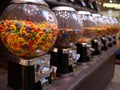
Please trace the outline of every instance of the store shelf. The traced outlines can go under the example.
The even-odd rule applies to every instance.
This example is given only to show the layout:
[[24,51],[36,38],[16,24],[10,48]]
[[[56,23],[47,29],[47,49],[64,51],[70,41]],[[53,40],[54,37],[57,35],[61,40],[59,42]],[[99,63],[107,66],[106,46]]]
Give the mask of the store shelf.
[[115,56],[115,52],[119,49],[117,48],[119,47],[115,46],[113,47],[107,51],[100,57],[97,58],[97,60],[91,62],[90,61],[88,65],[80,65],[78,66],[78,70],[75,74],[70,77],[68,77],[64,78],[60,77],[53,81],[52,86],[52,90],[59,90],[57,89],[62,90],[89,90],[91,87],[91,90],[104,90],[105,88],[112,78],[114,74]]
[[49,4],[50,8],[52,8],[56,6],[69,6],[74,8],[79,11],[80,10],[91,11],[89,12],[97,13],[97,11],[93,10],[88,8],[82,7],[81,6],[77,4],[73,4],[68,2],[61,2],[48,0],[44,0]]
[[[51,86],[51,90],[89,90],[90,87],[91,89],[92,90],[104,90],[107,85],[113,77],[114,73],[115,59],[115,52],[120,48],[117,46],[115,46],[111,48],[108,51],[104,52],[105,53],[101,55],[103,56],[98,56],[98,58],[96,60],[89,62],[86,64],[87,63],[83,63],[79,65],[78,66],[77,71],[73,74],[68,74],[71,76],[62,77],[58,77],[53,81]],[[2,84],[0,84],[0,90],[5,90],[6,87],[7,89],[7,77],[8,71],[6,70],[4,70],[4,72],[0,74],[1,80],[0,78],[0,83],[4,83]],[[9,90],[8,88],[7,90]],[[5,89],[2,89],[3,88]]]

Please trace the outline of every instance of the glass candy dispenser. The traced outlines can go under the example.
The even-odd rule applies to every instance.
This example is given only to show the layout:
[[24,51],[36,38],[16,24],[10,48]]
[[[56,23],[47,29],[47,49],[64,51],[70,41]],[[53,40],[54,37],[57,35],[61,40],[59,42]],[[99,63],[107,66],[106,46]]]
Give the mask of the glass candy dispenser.
[[100,55],[101,51],[101,48],[102,44],[100,40],[98,39],[102,36],[101,33],[102,35],[102,30],[99,28],[103,28],[101,15],[99,14],[92,14],[92,20],[93,18],[95,25],[96,23],[96,26],[94,30],[95,30],[94,33],[94,37],[91,41],[92,47],[93,48],[96,50],[92,53],[93,57],[95,55]]
[[53,10],[56,16],[58,21],[58,25],[59,31],[58,37],[54,46],[58,48],[64,49],[68,48],[72,48],[76,43],[79,39],[80,37],[81,39],[82,31],[82,27],[79,23],[79,22],[78,18],[77,13],[74,8],[65,6],[61,6],[53,8]]
[[102,49],[105,50],[107,50],[108,46],[109,43],[110,45],[110,43],[107,38],[109,30],[110,30],[110,25],[109,21],[108,16],[102,16],[102,17],[104,24],[103,37],[102,36],[101,40],[104,44],[105,46],[106,47]]
[[108,37],[109,41],[111,41],[111,42],[114,46],[116,43],[116,36],[119,30],[119,26],[120,26],[118,21],[117,18],[113,17],[109,17],[109,19],[111,27],[110,33]]
[[104,35],[102,39],[103,40],[105,41],[106,39],[106,42],[108,49],[110,46],[111,48],[114,41],[117,42],[115,40],[113,41],[112,35],[114,34],[113,29],[114,31],[113,27],[114,29],[114,20],[111,18],[113,17],[103,16],[102,17],[105,23],[104,25],[105,25]]
[[81,21],[82,19],[84,29],[83,27],[83,34],[82,39],[81,37],[76,45],[77,47],[77,53],[81,54],[80,55],[80,58],[79,58],[78,62],[84,62],[89,61],[93,58],[91,58],[91,54],[94,52],[94,48],[92,48],[91,42],[93,38],[94,40],[96,33],[96,22],[94,22],[92,15],[89,11],[78,11],[79,20]]
[[[57,21],[55,16],[53,12],[49,9],[47,4],[42,0],[12,0],[11,4],[6,8],[1,16],[0,27],[0,36],[2,40],[3,43],[6,47],[12,54],[13,55],[9,57],[9,62],[8,81],[8,85],[12,88],[16,90],[20,90],[18,89],[22,88],[22,90],[36,90],[34,84],[35,86],[35,73],[36,73],[40,82],[40,83],[45,84],[41,82],[46,82],[46,76],[49,76],[50,71],[51,71],[49,63],[50,55],[46,53],[51,49],[51,48],[55,42],[57,37],[58,32],[57,27]],[[25,81],[28,80],[30,81]],[[42,78],[41,76],[42,74]]]
[[[77,42],[81,37],[82,33],[82,29],[79,23],[77,13],[75,9],[71,7],[63,6],[57,6],[59,7],[54,7],[53,10],[57,18],[58,22],[58,28],[59,30],[58,37],[55,44],[53,49],[51,53],[52,53],[51,59],[52,65],[57,66],[57,73],[61,75],[64,75],[69,73],[73,71],[73,66],[74,62],[76,62],[76,58],[75,61],[70,61],[72,60],[69,58],[75,59],[73,58],[74,56],[78,57],[80,56],[76,54],[76,49],[75,51],[74,47]],[[55,60],[56,62],[56,63],[54,62]]]
[[108,36],[110,33],[109,32],[111,28],[110,22],[108,16],[102,16],[104,22],[105,28],[104,32],[104,36]]
[[120,28],[120,23],[119,23],[117,18],[115,17],[112,18],[113,22],[113,28],[114,34],[118,33]]
[[113,37],[111,36],[115,33],[114,30],[115,32],[114,27],[115,27],[113,18],[112,17],[108,17],[110,28],[109,27],[107,33],[108,31],[108,33],[106,37],[107,37],[108,43],[108,47],[112,47],[113,41]]
[[97,45],[99,53],[97,54],[100,54],[101,50],[104,50],[101,48],[105,47],[101,39],[104,35],[105,26],[104,23],[103,19],[101,14],[92,14],[93,18],[95,21],[97,25],[96,32],[96,40],[98,40],[98,47]]
[[109,30],[109,35],[111,36],[115,34],[119,31],[119,24],[117,18],[113,17],[108,17],[109,23],[109,24],[111,27]]
[[97,30],[96,28],[97,33],[96,36],[98,39],[102,37],[104,34],[103,35],[104,28],[105,26],[103,21],[102,16],[101,14],[92,14],[93,18],[95,21],[97,25]]
[[80,58],[79,58],[78,62],[84,62],[89,61],[88,53],[87,46],[89,39],[85,36],[85,32],[84,29],[85,29],[84,25],[84,21],[83,21],[85,17],[86,14],[88,14],[88,15],[92,13],[85,11],[78,11],[79,22],[81,22],[83,27],[84,27],[83,30],[83,34],[81,38],[79,40],[76,45],[77,47],[77,53],[80,54]]
[[[114,29],[113,27],[114,31],[114,34],[112,35],[113,39],[113,44],[115,45],[116,44],[117,36],[118,31],[119,33],[120,28],[120,24],[117,18],[115,17],[113,17],[114,25]],[[118,36],[119,36],[119,35],[118,34]]]
[[84,28],[83,32],[83,36],[80,40],[79,38],[80,42],[90,42],[90,39],[91,41],[94,37],[95,39],[96,33],[96,23],[93,19],[92,14],[88,11],[78,11],[79,19],[82,19],[83,24]]

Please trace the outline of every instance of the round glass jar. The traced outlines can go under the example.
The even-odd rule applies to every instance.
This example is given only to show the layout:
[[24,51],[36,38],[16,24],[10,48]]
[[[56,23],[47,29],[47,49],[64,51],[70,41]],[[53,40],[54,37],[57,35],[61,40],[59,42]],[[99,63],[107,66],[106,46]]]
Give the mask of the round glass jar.
[[79,23],[77,12],[74,8],[65,6],[57,6],[59,7],[54,7],[53,10],[57,18],[58,22],[58,27],[59,31],[57,41],[56,39],[55,47],[62,49],[65,48],[72,48],[77,42],[81,37],[82,35],[82,27],[80,25],[80,21]]
[[95,21],[92,16],[92,14],[88,11],[78,11],[79,20],[81,20],[82,18],[84,30],[83,31],[83,36],[80,40],[80,42],[89,42],[91,39],[96,38],[96,27],[97,25]]
[[57,26],[57,20],[53,12],[49,9],[47,4],[42,0],[12,0],[11,4],[6,8],[1,16],[0,27],[0,36],[4,44],[10,52],[19,57],[26,58],[32,58],[40,56],[46,53],[47,53],[47,51],[51,49],[51,48],[54,44],[57,38],[58,31]]
[[118,33],[119,29],[119,24],[117,18],[113,17],[109,17],[109,21],[111,26],[110,34],[113,35],[117,33]]
[[113,17],[114,25],[113,23],[114,26],[115,34],[119,32],[120,28],[120,24],[117,18],[115,17]]
[[108,16],[102,16],[104,22],[105,28],[104,32],[104,36],[112,34],[111,33],[111,24],[110,20]]
[[96,34],[97,38],[102,38],[100,37],[104,36],[105,25],[101,14],[92,14],[93,19],[96,23],[97,25],[96,30]]

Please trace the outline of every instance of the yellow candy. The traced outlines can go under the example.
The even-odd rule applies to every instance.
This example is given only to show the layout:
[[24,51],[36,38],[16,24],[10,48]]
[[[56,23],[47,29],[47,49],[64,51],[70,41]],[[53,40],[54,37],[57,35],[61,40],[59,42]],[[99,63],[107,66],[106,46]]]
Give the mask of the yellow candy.
[[15,25],[11,25],[11,27],[14,29],[12,30],[16,30],[16,26]]
[[20,30],[20,34],[23,34],[23,28],[25,27],[21,27]]

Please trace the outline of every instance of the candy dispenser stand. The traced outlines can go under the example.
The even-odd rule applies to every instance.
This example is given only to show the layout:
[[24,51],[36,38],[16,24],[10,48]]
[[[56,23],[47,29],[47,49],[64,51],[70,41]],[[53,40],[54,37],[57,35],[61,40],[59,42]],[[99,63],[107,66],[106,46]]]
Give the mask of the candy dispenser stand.
[[[54,45],[53,49],[51,50],[52,54],[51,58],[52,56],[53,58],[51,60],[51,65],[53,65],[57,67],[57,74],[61,75],[62,76],[63,76],[70,73],[71,71],[72,73],[72,66],[74,62],[74,59],[71,64],[71,59],[69,59],[69,58],[73,57],[68,55],[72,54],[74,57],[75,53],[73,49],[73,52],[72,50],[74,47],[77,41],[78,41],[82,34],[82,29],[80,29],[80,24],[79,24],[76,10],[74,8],[66,6],[58,6],[53,8],[53,12],[54,12],[57,18],[58,22],[58,28],[59,30],[58,37],[55,44]],[[56,62],[57,63],[54,63],[54,59]],[[73,54],[74,52],[74,56]],[[77,53],[76,54],[77,56]],[[55,59],[56,57],[56,60]]]
[[90,56],[91,58],[91,53],[94,51],[91,51],[92,47],[91,48],[91,43],[90,43],[93,38],[94,40],[95,33],[95,29],[96,25],[93,20],[92,17],[91,13],[88,11],[78,11],[79,21],[80,23],[82,20],[83,24],[83,34],[79,41],[78,41],[76,45],[77,47],[77,53],[80,54],[80,58],[79,58],[78,62],[86,62],[91,60],[91,59]]
[[96,36],[94,40],[91,41],[93,42],[91,42],[96,51],[93,55],[100,55],[101,53],[101,49],[103,45],[100,38],[103,36],[104,25],[103,22],[102,15],[100,14],[92,14],[92,16],[96,23],[97,24],[96,29]]
[[90,61],[90,59],[87,52],[87,43],[83,43],[79,44],[76,44],[77,48],[77,53],[81,54],[80,55],[80,57],[78,61],[79,62],[85,62]]
[[52,70],[50,67],[50,55],[46,53],[51,49],[55,42],[57,38],[58,31],[57,26],[57,22],[56,18],[54,14],[48,7],[47,3],[44,2],[44,0],[12,0],[10,5],[5,9],[1,16],[0,27],[0,36],[3,43],[6,47],[12,54],[9,58],[8,71],[8,86],[16,90],[39,90],[47,88],[51,88],[49,87],[50,81],[50,72],[51,74]]
[[21,58],[13,57],[15,56],[11,56],[9,57],[8,70],[8,86],[16,90],[35,90],[35,78],[34,65],[31,65],[25,66],[18,63],[16,63],[16,61],[21,63],[26,62],[23,64],[28,63],[30,62],[26,60],[22,60]]
[[[36,73],[35,64],[36,66],[39,62],[40,63],[41,60],[50,60],[50,56],[51,55],[47,54],[45,55],[44,55],[40,57],[28,60],[22,58],[16,57],[11,55],[9,58],[8,67],[8,86],[13,89],[16,90],[42,90],[44,87],[42,85],[47,82],[48,84],[49,82],[49,80],[45,78],[48,78],[45,76],[41,78],[38,79],[40,80],[36,80],[36,76],[37,77],[35,73]],[[43,82],[45,83],[42,83]]]
[[68,71],[69,65],[69,57],[68,59],[69,56],[68,55],[69,49],[62,49],[54,48],[54,50],[52,51],[50,51],[51,56],[51,60],[49,61],[51,61],[51,65],[57,67],[57,71],[56,72],[58,77],[60,74],[66,74],[70,72],[68,72],[69,70]]

